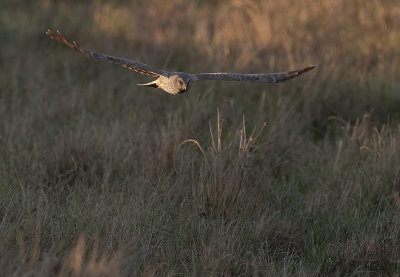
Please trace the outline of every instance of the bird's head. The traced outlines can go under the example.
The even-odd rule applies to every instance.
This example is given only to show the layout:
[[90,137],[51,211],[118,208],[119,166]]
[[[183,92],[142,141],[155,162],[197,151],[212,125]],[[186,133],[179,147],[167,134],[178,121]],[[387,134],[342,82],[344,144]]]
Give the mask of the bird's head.
[[177,94],[184,93],[187,89],[187,83],[178,75],[174,75],[170,77],[170,81],[171,81],[174,88],[175,89],[173,94]]
[[189,74],[182,72],[176,72],[170,77],[173,81],[175,83],[175,87],[179,89],[179,90],[178,94],[186,92],[190,88],[192,81],[191,77]]

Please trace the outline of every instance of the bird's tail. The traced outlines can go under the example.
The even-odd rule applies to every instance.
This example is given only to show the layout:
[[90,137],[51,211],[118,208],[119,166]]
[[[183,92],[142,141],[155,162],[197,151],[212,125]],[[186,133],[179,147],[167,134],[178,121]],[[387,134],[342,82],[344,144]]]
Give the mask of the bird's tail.
[[158,80],[155,80],[155,81],[147,83],[141,84],[136,84],[139,86],[144,86],[157,88],[159,87],[156,82]]

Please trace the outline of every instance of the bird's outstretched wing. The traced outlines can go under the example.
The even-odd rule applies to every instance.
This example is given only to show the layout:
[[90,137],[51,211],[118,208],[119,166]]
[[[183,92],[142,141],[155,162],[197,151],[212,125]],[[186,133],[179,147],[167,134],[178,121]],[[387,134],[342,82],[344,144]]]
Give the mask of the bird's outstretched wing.
[[268,83],[278,83],[294,78],[315,68],[315,66],[313,65],[300,70],[296,70],[292,71],[278,73],[256,74],[251,74],[229,73],[207,73],[191,74],[192,79],[193,81],[210,80],[235,81],[248,81]]
[[100,53],[95,52],[78,46],[74,40],[71,44],[59,31],[55,33],[49,29],[46,34],[52,38],[63,43],[73,49],[95,60],[105,62],[117,64],[129,69],[156,77],[163,76],[169,76],[168,72],[159,69],[140,62],[128,59],[116,57]]

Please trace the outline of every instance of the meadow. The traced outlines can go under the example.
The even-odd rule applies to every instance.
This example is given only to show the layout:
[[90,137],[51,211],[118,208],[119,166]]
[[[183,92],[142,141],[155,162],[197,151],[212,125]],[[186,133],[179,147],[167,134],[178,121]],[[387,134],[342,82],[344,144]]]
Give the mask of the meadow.
[[[400,6],[397,0],[211,1],[158,0],[140,1],[36,1],[6,0],[1,3],[0,22],[0,276],[382,276],[400,275]],[[48,38],[45,33],[48,28],[59,31],[83,47],[116,56],[130,58],[172,71],[261,73],[291,70],[314,64],[318,68],[298,78],[281,84],[267,84],[228,82],[198,82],[185,94],[172,96],[155,89],[135,86],[153,79],[121,67],[95,62]]]

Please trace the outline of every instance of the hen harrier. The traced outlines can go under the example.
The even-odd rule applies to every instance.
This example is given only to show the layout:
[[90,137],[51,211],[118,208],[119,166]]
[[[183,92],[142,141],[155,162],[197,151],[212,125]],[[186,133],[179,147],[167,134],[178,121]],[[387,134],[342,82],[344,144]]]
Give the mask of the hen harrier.
[[194,81],[209,80],[236,81],[248,81],[268,83],[279,83],[294,78],[315,68],[315,66],[309,66],[303,69],[278,73],[256,74],[224,73],[207,73],[191,74],[183,72],[173,72],[161,70],[152,66],[133,60],[115,57],[108,55],[95,52],[78,46],[74,40],[71,44],[58,30],[56,34],[49,29],[46,33],[48,36],[65,44],[71,48],[95,60],[117,64],[129,69],[142,73],[150,75],[154,77],[159,77],[155,81],[144,84],[137,84],[140,86],[145,86],[159,88],[169,93],[174,95],[186,92]]

